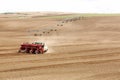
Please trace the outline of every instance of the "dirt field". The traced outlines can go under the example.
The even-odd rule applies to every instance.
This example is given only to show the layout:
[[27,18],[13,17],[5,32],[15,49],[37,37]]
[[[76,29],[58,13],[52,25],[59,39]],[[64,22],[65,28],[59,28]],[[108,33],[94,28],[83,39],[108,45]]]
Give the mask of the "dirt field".
[[[120,80],[120,16],[107,16],[85,17],[79,17],[81,18],[73,21],[69,21],[72,20],[68,18],[66,23],[64,18],[66,16],[71,15],[67,14],[58,14],[64,17],[57,16],[52,15],[48,14],[43,15],[37,14],[0,14],[0,80]],[[34,41],[41,41],[45,42],[48,46],[49,50],[47,53],[43,54],[29,54],[17,53],[21,43],[26,42],[32,42]]]

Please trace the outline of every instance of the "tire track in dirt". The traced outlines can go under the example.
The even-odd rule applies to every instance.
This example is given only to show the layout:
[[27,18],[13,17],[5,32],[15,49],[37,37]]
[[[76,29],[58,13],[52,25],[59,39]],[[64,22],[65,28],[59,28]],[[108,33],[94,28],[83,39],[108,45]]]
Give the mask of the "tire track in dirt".
[[72,62],[68,63],[56,64],[43,66],[41,66],[29,67],[16,69],[5,70],[1,70],[0,72],[8,72],[21,71],[33,70],[38,69],[45,68],[43,69],[48,68],[53,68],[57,67],[68,66],[72,65],[76,64],[74,65],[81,64],[98,64],[103,63],[101,64],[105,63],[114,62],[119,62],[120,60],[120,59],[113,59],[111,60],[98,60],[92,61],[88,61],[84,62],[86,61],[82,62]]
[[6,51],[17,50],[19,48],[13,48],[9,49],[8,48],[4,49],[0,49],[0,51]]
[[[119,49],[119,47],[116,47],[112,48],[108,48],[98,49],[84,50],[74,51],[74,54],[78,53],[76,54],[80,53],[84,54],[82,53],[87,54],[85,53],[100,51],[98,52],[105,51],[109,50],[107,51],[111,50],[110,51],[112,50],[113,51],[117,49]],[[8,53],[4,54],[0,54],[0,58],[4,59],[3,58],[5,57],[6,59],[8,57],[9,58],[20,57],[30,55],[30,54],[23,54],[11,53]],[[68,54],[72,53],[73,52],[69,52]],[[67,54],[66,52],[65,54]],[[31,55],[32,55],[33,54],[31,54]],[[54,53],[54,55],[55,55],[55,54]],[[57,55],[58,55],[58,54],[57,53]]]
[[[117,49],[118,51],[120,48],[120,47],[115,47],[111,48],[106,48],[96,49],[84,50],[75,51],[74,54],[77,53],[89,52],[100,51],[110,51],[108,50],[112,51]],[[7,53],[3,54],[0,54],[0,57],[7,56],[13,56],[13,57],[18,55],[18,56],[20,55],[17,53]],[[21,56],[21,54],[24,55],[26,54],[20,53]],[[73,52],[69,52],[67,53],[71,53]],[[56,55],[58,55],[57,53]],[[66,53],[65,52],[65,54],[66,54]]]
[[[82,58],[83,59],[83,61],[80,61],[81,63],[83,62],[84,63],[84,62],[86,63],[90,61],[90,64],[97,64],[97,63],[94,63],[95,61],[100,61],[99,63],[101,62],[101,63],[104,63],[106,60],[109,60],[112,61],[112,60],[117,60],[117,61],[115,61],[115,62],[119,62],[120,61],[119,58],[117,59],[116,58],[119,57],[119,54],[118,53],[115,54],[115,53],[111,53],[111,54],[109,53],[109,54],[103,54],[102,56],[101,55],[91,55],[91,56],[88,55],[88,56],[74,56],[74,57],[69,57],[66,59],[66,58],[58,58],[57,59],[55,58],[55,59],[48,59],[48,60],[37,60],[37,61],[33,61],[32,60],[27,62],[31,62],[31,63],[41,63],[41,62],[44,63],[44,62],[48,62],[48,63],[52,61],[53,62],[55,61],[55,62],[58,62],[59,63],[59,61],[63,61],[63,63],[67,60],[67,61],[71,61],[72,62],[71,60],[76,60],[76,59],[78,60]],[[100,59],[104,57],[108,57],[105,59],[103,60]],[[14,64],[13,63],[11,65],[17,65],[17,63],[16,62]],[[24,67],[22,69],[27,69],[27,67]],[[14,70],[19,70],[20,69],[21,70],[21,68],[19,68]],[[84,59],[88,59],[89,61],[84,60]],[[112,56],[109,58],[109,56]],[[115,59],[113,58],[115,56]],[[94,58],[97,58],[97,59],[94,59]],[[20,64],[20,62],[18,62]],[[23,62],[21,62],[22,64]],[[14,71],[13,69],[12,70]],[[93,56],[95,56],[93,57]],[[116,56],[118,56],[116,57]],[[53,64],[53,65],[55,65]],[[44,67],[46,67],[44,66]],[[93,60],[92,59],[93,59]],[[76,61],[75,61],[76,62]],[[102,61],[102,62],[101,61]],[[104,62],[103,62],[104,61]],[[114,62],[114,61],[113,61]],[[8,63],[7,64],[8,64]],[[30,68],[31,69],[31,68]],[[10,71],[11,71],[11,70]]]
[[[105,79],[112,80],[116,78],[118,78],[115,80],[119,80],[120,76],[119,77],[120,73],[120,72],[113,72],[111,73],[106,73],[98,74],[87,77],[88,80],[95,80],[97,77],[97,80],[101,80]],[[84,80],[83,78],[82,80]]]
[[35,62],[43,62],[56,61],[70,60],[79,59],[86,59],[84,60],[89,59],[96,59],[94,58],[100,59],[106,57],[108,57],[106,59],[110,57],[114,57],[118,56],[116,57],[120,56],[120,55],[117,51],[117,53],[115,53],[109,52],[111,53],[100,54],[96,54],[88,55],[90,54],[86,55],[78,55],[76,56],[77,55],[73,56],[62,57],[54,58],[48,59],[50,58],[46,59],[42,59],[30,60],[19,61],[21,60],[17,61],[7,62],[0,62],[0,64],[8,64],[12,63],[13,65],[17,63],[21,63],[26,62],[24,63],[29,62],[35,63],[33,62],[37,63]]

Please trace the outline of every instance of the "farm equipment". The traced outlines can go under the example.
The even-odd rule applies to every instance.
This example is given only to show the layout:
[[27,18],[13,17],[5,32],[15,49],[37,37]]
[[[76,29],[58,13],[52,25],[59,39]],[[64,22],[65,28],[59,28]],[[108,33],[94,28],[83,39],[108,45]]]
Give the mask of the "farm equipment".
[[39,42],[36,42],[32,43],[25,43],[21,44],[21,46],[18,52],[21,53],[27,53],[40,54],[41,53],[42,54],[48,51],[48,49],[46,45],[44,44],[46,43]]

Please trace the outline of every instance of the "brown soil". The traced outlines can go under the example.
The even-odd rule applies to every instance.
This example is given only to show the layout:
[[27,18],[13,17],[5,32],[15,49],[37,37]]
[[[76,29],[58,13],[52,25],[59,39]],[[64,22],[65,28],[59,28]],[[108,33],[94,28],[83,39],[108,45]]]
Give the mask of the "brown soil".
[[[0,80],[119,80],[120,78],[120,17],[118,16],[111,17],[113,16],[105,17],[90,17],[83,20],[77,20],[65,23],[60,22],[60,19],[55,18],[31,17],[19,18],[14,16],[12,17],[11,18],[10,14],[6,16],[8,17],[2,17],[6,15],[1,15],[0,20]],[[48,46],[49,50],[47,53],[43,54],[29,54],[17,53],[21,43],[26,42],[32,42],[34,41],[40,41],[45,42]],[[58,26],[57,24],[61,25],[63,26]]]

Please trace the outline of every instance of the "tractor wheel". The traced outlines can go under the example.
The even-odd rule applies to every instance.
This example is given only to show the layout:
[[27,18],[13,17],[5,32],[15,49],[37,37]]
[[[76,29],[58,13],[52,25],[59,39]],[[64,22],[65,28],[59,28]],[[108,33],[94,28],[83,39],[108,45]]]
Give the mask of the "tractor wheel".
[[40,51],[41,54],[43,54],[43,51]]
[[25,49],[25,53],[29,53],[29,50],[27,49]]
[[40,54],[40,51],[36,50],[35,53],[36,54]]
[[29,53],[33,54],[33,50],[30,50]]

